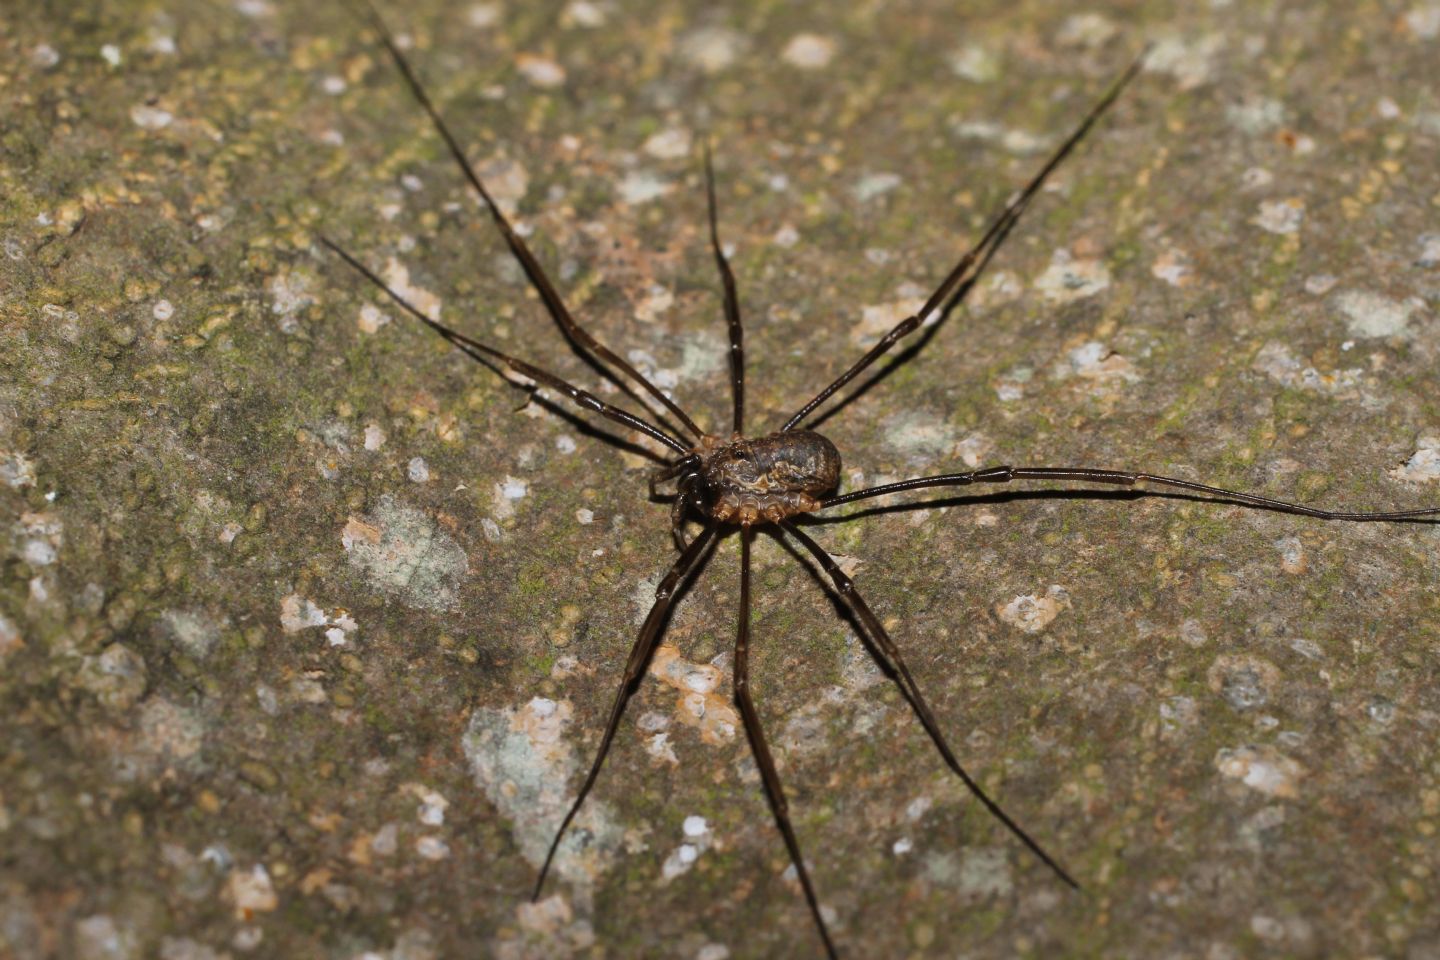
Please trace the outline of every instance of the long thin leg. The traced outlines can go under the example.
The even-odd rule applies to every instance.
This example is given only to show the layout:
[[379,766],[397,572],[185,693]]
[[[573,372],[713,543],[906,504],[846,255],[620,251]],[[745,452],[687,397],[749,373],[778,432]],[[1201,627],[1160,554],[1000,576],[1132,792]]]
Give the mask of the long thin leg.
[[363,6],[371,23],[415,98],[426,112],[464,175],[483,201],[512,253],[521,265],[552,316],[569,338],[624,372],[677,417],[682,424],[698,438],[703,433],[690,417],[654,384],[631,365],[603,345],[574,319],[538,261],[495,202],[424,89],[412,67],[394,40],[378,11],[368,0],[364,0]]
[[781,527],[800,542],[815,558],[831,579],[841,599],[873,641],[871,649],[884,669],[894,680],[945,762],[990,813],[1070,887],[1078,889],[1078,883],[991,798],[960,764],[951,749],[919,688],[891,638],[855,588],[853,582],[820,545],[791,522],[783,520]]
[[433,319],[413,305],[356,258],[323,235],[320,241],[405,310],[470,357],[487,365],[490,358],[505,364],[517,373],[562,392],[579,406],[644,433],[674,450],[683,457],[691,454],[688,447],[656,426],[622,409],[606,403],[588,392],[572,385],[556,376],[468,337]]
[[689,576],[705,552],[716,532],[718,524],[712,520],[686,551],[680,555],[656,589],[656,598],[629,654],[622,680],[613,703],[596,756],[575,800],[562,821],[550,846],[538,877],[532,899],[538,900],[552,862],[566,830],[576,815],[596,780],[618,728],[624,709],[651,657],[679,587]]
[[683,552],[689,545],[685,536],[685,522],[693,487],[698,479],[698,474],[689,473],[682,476],[677,484],[676,495],[672,505],[671,517],[672,537],[678,550]]
[[744,528],[741,533],[741,589],[740,612],[734,659],[734,695],[761,777],[764,791],[797,873],[807,902],[824,944],[827,956],[833,960],[837,955],[825,923],[788,814],[788,805],[749,690],[748,654],[750,614],[751,532]]
[[991,244],[1004,238],[1050,175],[1087,134],[1098,119],[1113,103],[1142,66],[1145,55],[1143,51],[1091,109],[1082,121],[1020,193],[1004,207],[976,245],[965,253],[917,313],[903,319],[858,361],[793,415],[780,429],[787,431],[796,427],[822,403],[891,349],[895,343],[917,330],[944,306],[970,268]]
[[1358,512],[1326,510],[1180,479],[1139,472],[1083,467],[1022,467],[1000,466],[963,473],[917,478],[878,486],[829,498],[822,503],[821,509],[894,493],[917,489],[968,485],[976,483],[1006,483],[1018,480],[1045,480],[1099,483],[1130,487],[1147,484],[1200,493],[1252,507],[1290,514],[1345,521],[1398,521],[1440,515],[1440,507],[1384,512]]
[[710,239],[717,266],[721,275],[724,291],[724,309],[728,327],[730,348],[729,355],[732,378],[733,418],[733,432],[738,435],[743,433],[744,397],[744,377],[745,369],[742,325],[735,279],[718,237],[716,194],[709,142],[705,146],[704,156]]

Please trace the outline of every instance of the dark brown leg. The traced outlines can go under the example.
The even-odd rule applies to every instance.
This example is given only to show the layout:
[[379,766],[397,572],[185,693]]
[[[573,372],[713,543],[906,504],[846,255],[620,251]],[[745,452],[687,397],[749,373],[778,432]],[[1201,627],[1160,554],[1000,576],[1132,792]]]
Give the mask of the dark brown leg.
[[749,690],[748,654],[750,609],[751,533],[748,529],[741,529],[741,588],[740,611],[734,660],[734,695],[761,777],[764,791],[797,873],[807,902],[828,956],[833,960],[837,955],[824,920],[788,814],[788,805],[754,705]]
[[677,485],[676,496],[673,502],[671,514],[672,537],[678,550],[683,551],[689,546],[685,536],[684,527],[692,489],[698,477],[697,473],[683,475]]
[[712,521],[705,530],[675,562],[657,588],[655,601],[631,650],[596,756],[574,802],[563,819],[550,846],[536,883],[532,899],[538,900],[550,867],[564,833],[574,818],[594,784],[616,733],[625,707],[650,659],[681,582],[688,577],[714,537],[718,524]]
[[945,762],[989,812],[1069,886],[1078,889],[1078,883],[989,796],[959,763],[951,750],[918,686],[910,673],[897,648],[877,618],[855,589],[853,582],[838,566],[823,548],[791,522],[785,521],[780,525],[810,552],[832,580],[841,599],[873,642],[871,649],[882,667],[894,680]]
[[501,362],[523,376],[562,392],[579,406],[646,434],[684,456],[691,454],[688,447],[656,426],[622,409],[613,406],[550,373],[479,342],[444,325],[425,314],[390,287],[376,274],[331,240],[322,236],[320,241],[405,310],[470,357],[488,366],[491,359]]
[[729,332],[730,350],[729,355],[732,378],[733,418],[733,432],[743,434],[744,404],[744,374],[745,370],[742,325],[735,279],[718,237],[716,194],[709,142],[705,145],[704,160],[710,236],[712,248],[724,289],[724,309]]
[[919,312],[902,320],[858,361],[793,415],[780,429],[787,431],[796,427],[822,403],[891,349],[895,343],[917,330],[944,306],[971,268],[991,244],[1003,239],[1048,177],[1071,152],[1139,71],[1145,56],[1143,51],[1093,107],[1079,125],[1019,194],[1004,207],[977,244],[964,255],[934,291]]
[[1146,473],[1083,467],[1022,467],[1000,466],[969,472],[911,479],[832,497],[823,502],[822,509],[871,498],[916,489],[970,485],[976,483],[1006,483],[1018,480],[1045,480],[1110,484],[1133,488],[1140,484],[1150,484],[1202,494],[1247,506],[1290,514],[1345,521],[1400,521],[1440,515],[1440,507],[1384,512],[1358,512],[1326,510],[1189,481]]
[[604,346],[574,319],[545,272],[524,241],[515,231],[486,188],[429,97],[410,64],[395,42],[379,13],[368,0],[364,0],[363,9],[418,103],[422,106],[466,178],[482,199],[513,255],[523,268],[551,315],[572,342],[589,350],[605,362],[596,361],[602,370],[606,362],[624,372],[678,418],[681,423],[698,438],[702,432],[692,419],[657,387],[623,359]]

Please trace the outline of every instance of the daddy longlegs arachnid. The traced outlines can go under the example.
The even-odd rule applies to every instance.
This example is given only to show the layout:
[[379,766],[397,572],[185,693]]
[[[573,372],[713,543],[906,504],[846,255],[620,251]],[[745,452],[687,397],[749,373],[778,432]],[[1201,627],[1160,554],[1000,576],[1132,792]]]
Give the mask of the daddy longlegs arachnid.
[[[532,894],[538,900],[562,837],[596,783],[629,700],[643,676],[680,591],[698,575],[720,536],[733,531],[740,537],[739,610],[733,661],[733,694],[773,817],[785,844],[826,956],[838,956],[790,820],[786,796],[750,692],[751,545],[756,529],[808,551],[833,585],[833,595],[849,614],[864,645],[899,692],[947,766],[982,805],[1065,885],[1079,890],[1078,882],[978,784],[957,758],[889,632],[830,554],[798,524],[796,519],[859,501],[913,490],[1030,481],[1111,485],[1144,495],[1146,486],[1180,492],[1206,503],[1235,505],[1335,521],[1400,521],[1440,515],[1440,507],[1393,512],[1358,512],[1327,510],[1142,471],[1073,466],[1002,466],[916,478],[839,494],[841,457],[829,439],[803,426],[822,405],[905,338],[937,323],[969,290],[1050,175],[1066,159],[1140,70],[1144,53],[1125,69],[1026,185],[996,215],[978,242],[962,255],[918,311],[899,322],[852,365],[811,398],[774,431],[757,437],[745,434],[745,354],[736,280],[720,243],[713,169],[707,147],[704,160],[710,246],[723,286],[723,310],[728,332],[733,416],[729,433],[708,433],[652,381],[603,344],[574,318],[540,263],[492,197],[377,11],[366,5],[367,19],[550,314],[572,345],[604,375],[639,401],[635,386],[650,396],[639,413],[620,408],[542,369],[444,325],[415,306],[338,243],[323,236],[320,241],[409,314],[471,358],[499,374],[504,367],[528,381],[527,390],[553,389],[582,409],[645,435],[674,454],[651,478],[651,485],[675,481],[670,523],[678,555],[658,585],[652,605],[632,645],[591,766],[553,838]],[[687,538],[686,524],[694,516],[704,521],[698,537]]]

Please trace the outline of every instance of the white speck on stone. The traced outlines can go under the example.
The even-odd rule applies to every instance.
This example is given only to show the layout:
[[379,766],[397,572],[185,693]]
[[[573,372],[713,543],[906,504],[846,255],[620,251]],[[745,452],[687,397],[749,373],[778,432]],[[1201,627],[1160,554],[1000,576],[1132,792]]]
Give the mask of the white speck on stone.
[[380,856],[392,856],[398,849],[398,825],[394,823],[387,823],[377,831],[371,840],[370,847],[371,851]]
[[231,872],[227,887],[229,896],[234,906],[236,918],[240,920],[250,920],[256,912],[270,912],[277,909],[279,901],[267,870],[263,865],[257,864],[248,871],[237,869]]
[[829,65],[837,50],[836,41],[827,37],[810,33],[801,33],[792,38],[786,46],[782,54],[784,60],[794,66],[803,69],[821,69]]
[[902,179],[898,174],[883,172],[868,174],[862,177],[851,190],[858,202],[865,203],[895,189],[902,183]]
[[1306,207],[1304,199],[1292,197],[1273,201],[1262,201],[1259,205],[1259,213],[1250,221],[1262,229],[1273,234],[1284,235],[1298,232],[1303,221]]
[[386,440],[386,435],[382,428],[376,423],[370,423],[365,426],[363,445],[365,450],[373,452],[379,450],[384,444]]
[[1422,235],[1419,239],[1421,250],[1416,262],[1416,267],[1427,268],[1433,268],[1440,265],[1440,233]]
[[681,127],[668,127],[649,136],[641,147],[644,152],[658,159],[678,159],[688,155],[692,147],[692,134],[688,129]]
[[337,96],[344,93],[348,86],[344,78],[338,75],[332,74],[324,77],[321,82],[321,89],[327,94],[333,96]]
[[550,59],[530,54],[520,54],[516,61],[517,70],[531,85],[543,89],[553,89],[562,86],[566,80],[566,71],[560,64]]
[[[75,960],[129,960],[140,956],[140,945],[134,932],[127,927],[121,927],[108,915],[98,914],[83,918],[75,923],[73,948]],[[22,920],[20,927],[22,938],[25,926]],[[21,912],[20,917],[28,916]],[[16,943],[23,941],[10,941]]]
[[467,12],[467,20],[470,26],[479,29],[486,29],[492,27],[500,21],[501,15],[501,6],[497,3],[478,3],[471,6]]
[[1303,544],[1297,537],[1287,537],[1276,541],[1272,545],[1280,551],[1281,559],[1281,568],[1283,572],[1294,575],[1304,573],[1309,566]]
[[1110,19],[1099,13],[1085,12],[1068,16],[1063,22],[1056,36],[1057,43],[1062,46],[1095,48],[1105,45],[1118,31],[1118,27]]
[[577,449],[577,445],[574,439],[568,435],[562,434],[556,438],[555,443],[556,449],[561,453],[567,455],[573,454]]
[[1156,40],[1145,59],[1146,72],[1168,74],[1176,79],[1181,90],[1193,89],[1211,80],[1216,56],[1224,47],[1224,36],[1219,33],[1174,35]]
[[114,44],[103,44],[100,49],[100,56],[112,67],[118,67],[122,62],[122,54],[120,48]]
[[395,258],[390,256],[382,273],[382,277],[388,286],[413,305],[422,313],[438,320],[442,306],[442,299],[429,291],[411,284],[409,270]]
[[346,645],[348,641],[343,630],[337,627],[331,627],[326,630],[324,635],[328,644],[332,647],[337,647]]
[[487,517],[482,519],[481,523],[482,531],[487,540],[491,542],[499,542],[503,537],[503,532],[494,519]]
[[728,947],[722,944],[716,943],[708,943],[701,947],[695,955],[694,960],[729,960],[731,953]]
[[593,28],[603,26],[607,20],[606,12],[602,7],[588,0],[572,0],[566,7],[562,16],[563,21],[580,27]]
[[36,476],[33,461],[23,454],[18,452],[0,450],[0,481],[13,489],[36,485]]
[[310,289],[311,285],[310,277],[304,272],[285,270],[267,279],[265,287],[271,302],[271,312],[281,318],[280,326],[282,330],[290,331],[296,314],[315,301]]
[[526,481],[507,476],[500,486],[501,492],[503,497],[510,500],[518,500],[524,498],[528,492],[528,485]]
[[1427,40],[1434,39],[1440,35],[1440,3],[1425,3],[1413,7],[1402,17],[1402,21],[1409,30],[1418,38]]
[[692,844],[682,844],[677,850],[678,857],[683,864],[693,864],[698,857],[699,853],[698,849]]
[[979,43],[970,43],[956,50],[948,56],[947,61],[952,72],[963,79],[976,83],[989,83],[996,79],[1000,72],[999,60],[989,48]]
[[1178,288],[1187,286],[1192,282],[1193,278],[1188,256],[1182,252],[1175,250],[1167,250],[1158,256],[1151,265],[1151,274],[1172,286]]
[[1246,169],[1241,175],[1241,188],[1248,190],[1257,190],[1271,184],[1274,180],[1274,175],[1267,168],[1253,166]]
[[368,303],[361,306],[357,322],[358,329],[367,334],[374,334],[383,326],[390,322],[390,317],[373,304]]
[[40,43],[30,51],[30,60],[32,65],[40,69],[48,69],[57,65],[61,58],[57,50],[48,43]]
[[577,522],[583,525],[588,525],[594,522],[594,512],[585,508],[576,509],[575,515]]
[[689,33],[681,39],[678,48],[680,58],[691,63],[707,74],[715,74],[731,66],[743,52],[747,44],[746,38],[735,30],[718,27],[704,27]]
[[159,321],[164,321],[170,319],[174,314],[174,308],[170,301],[166,299],[161,299],[154,304],[152,310],[152,316]]
[[45,540],[30,540],[25,543],[22,549],[22,559],[33,566],[46,566],[54,563],[57,557],[57,552],[54,546]]
[[1311,295],[1322,296],[1334,288],[1338,281],[1335,276],[1328,274],[1317,274],[1307,278],[1304,284],[1305,291]]
[[1062,374],[1075,376],[1094,381],[1121,380],[1132,383],[1142,379],[1130,361],[1098,341],[1089,341],[1069,351],[1063,361]]
[[660,732],[652,735],[645,740],[645,750],[654,759],[671,765],[678,766],[679,760],[669,740],[669,734],[665,732]]
[[174,36],[156,32],[151,35],[147,48],[150,52],[160,55],[174,55],[178,50]]
[[773,237],[775,244],[783,248],[789,248],[794,246],[798,242],[800,238],[798,230],[792,225],[787,223],[782,225],[776,232]]
[[905,814],[906,818],[913,822],[918,821],[924,814],[930,810],[933,805],[933,801],[931,797],[927,796],[920,796],[911,801],[906,807]]
[[173,113],[158,107],[142,104],[131,108],[130,114],[132,122],[144,129],[151,130],[158,130],[166,128],[174,121]]
[[659,284],[652,284],[647,289],[643,297],[635,306],[635,316],[639,321],[652,324],[673,307],[675,300],[673,292],[668,288]]
[[902,856],[910,852],[913,848],[913,843],[911,839],[907,837],[903,837],[895,841],[892,847],[892,852],[897,856]]
[[670,193],[674,188],[673,184],[651,171],[636,170],[628,173],[622,178],[618,186],[619,193],[627,204],[636,205],[648,202]]
[[221,626],[203,613],[187,610],[167,610],[160,616],[160,622],[167,634],[184,652],[197,659],[205,659],[219,640]]
[[690,815],[683,820],[682,830],[687,837],[695,838],[704,835],[709,829],[707,820],[703,816],[695,815]]
[[1060,249],[1053,254],[1050,266],[1036,279],[1034,286],[1051,303],[1071,303],[1099,293],[1110,286],[1110,273],[1104,262],[1096,258],[1074,258],[1068,250]]
[[1333,370],[1322,373],[1312,366],[1303,366],[1284,344],[1272,341],[1263,346],[1252,363],[1252,369],[1264,374],[1282,385],[1331,394],[1343,393],[1357,389],[1365,373],[1361,368],[1349,368]]
[[273,16],[275,12],[274,6],[267,0],[234,0],[234,9],[242,15],[253,18],[259,18]]
[[1222,776],[1242,782],[1248,787],[1266,795],[1290,800],[1298,796],[1298,782],[1306,772],[1300,764],[1267,745],[1257,746],[1246,745],[1236,748],[1223,748],[1217,752],[1214,762],[1216,768]]
[[784,173],[778,173],[771,176],[767,179],[767,186],[773,192],[781,193],[787,191],[790,186],[790,180]]
[[1402,114],[1400,107],[1392,98],[1385,96],[1379,99],[1376,103],[1376,109],[1377,115],[1384,119],[1389,120],[1398,119]]
[[430,471],[427,462],[421,457],[417,456],[412,458],[407,465],[407,476],[412,482],[421,483],[428,482],[431,477]]
[[450,849],[445,841],[440,838],[426,835],[418,838],[415,843],[415,849],[417,854],[424,859],[432,861],[438,861],[448,858],[450,854]]
[[20,638],[20,629],[14,624],[14,620],[0,612],[0,664],[4,664],[5,659],[24,646],[24,640]]
[[1194,619],[1187,619],[1181,623],[1178,632],[1180,640],[1190,646],[1196,648],[1204,646],[1208,641],[1208,637],[1201,623]]
[[1239,102],[1228,105],[1225,110],[1226,117],[1230,124],[1243,133],[1257,135],[1279,127],[1285,122],[1285,108],[1283,103],[1273,98],[1258,96],[1247,96]]
[[1389,471],[1390,477],[1405,482],[1429,482],[1440,481],[1440,436],[1428,435],[1419,438],[1416,451],[1404,464]]
[[1043,596],[1027,595],[1018,596],[1005,605],[997,605],[996,613],[1001,620],[1028,634],[1038,633],[1055,620],[1061,611],[1071,606],[1068,590],[1059,585],[1050,585]]
[[1360,290],[1345,290],[1335,296],[1333,303],[1344,317],[1348,331],[1351,335],[1361,339],[1409,335],[1407,325],[1417,306],[1415,301],[1398,301],[1370,291]]

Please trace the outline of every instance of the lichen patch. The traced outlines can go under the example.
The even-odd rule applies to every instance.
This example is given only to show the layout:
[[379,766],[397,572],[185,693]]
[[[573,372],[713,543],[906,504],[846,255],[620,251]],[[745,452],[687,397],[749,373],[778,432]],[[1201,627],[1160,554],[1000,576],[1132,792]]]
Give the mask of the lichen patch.
[[727,698],[716,692],[724,676],[719,668],[710,664],[697,664],[684,659],[678,648],[663,642],[656,650],[649,667],[650,674],[678,693],[674,715],[684,724],[698,729],[703,743],[720,746],[733,740],[739,725],[739,716]]
[[1104,262],[1096,258],[1073,256],[1069,250],[1061,249],[1053,254],[1051,264],[1034,282],[1035,288],[1050,302],[1059,304],[1070,303],[1095,295],[1109,287],[1111,280],[1110,273]]
[[[564,735],[574,712],[569,702],[537,697],[522,705],[500,709],[481,707],[472,714],[461,742],[476,783],[506,821],[523,856],[537,869],[543,862],[555,832],[573,800],[568,783],[580,765]],[[607,869],[622,841],[622,831],[614,822],[609,805],[593,795],[585,803],[558,850],[553,869],[572,883],[591,883]]]
[[1214,762],[1217,771],[1226,778],[1239,781],[1248,787],[1265,795],[1285,799],[1292,799],[1298,796],[1298,786],[1306,771],[1302,765],[1268,745],[1248,745],[1235,748],[1223,748],[1217,752]]
[[1405,463],[1389,471],[1389,475],[1394,479],[1406,482],[1431,482],[1440,481],[1440,435],[1427,435],[1419,438],[1416,451]]
[[1366,290],[1343,290],[1334,297],[1333,304],[1343,317],[1347,328],[1351,335],[1358,338],[1377,338],[1408,335],[1408,322],[1417,309],[1416,304],[1410,301],[1400,301]]
[[1001,620],[1026,633],[1033,634],[1038,633],[1056,619],[1062,610],[1068,609],[1072,604],[1067,589],[1059,585],[1050,585],[1043,596],[1021,595],[1004,604],[997,604],[996,613]]
[[1342,394],[1356,390],[1361,384],[1364,372],[1361,368],[1336,369],[1322,372],[1312,366],[1304,365],[1296,358],[1285,344],[1272,341],[1261,347],[1251,365],[1253,370],[1266,376],[1282,385],[1327,394]]
[[401,504],[391,495],[381,497],[374,511],[363,517],[350,517],[341,534],[341,541],[352,566],[359,570],[373,587],[397,596],[413,607],[441,611],[453,606],[457,600],[460,583],[469,572],[469,563],[462,548],[425,513]]

